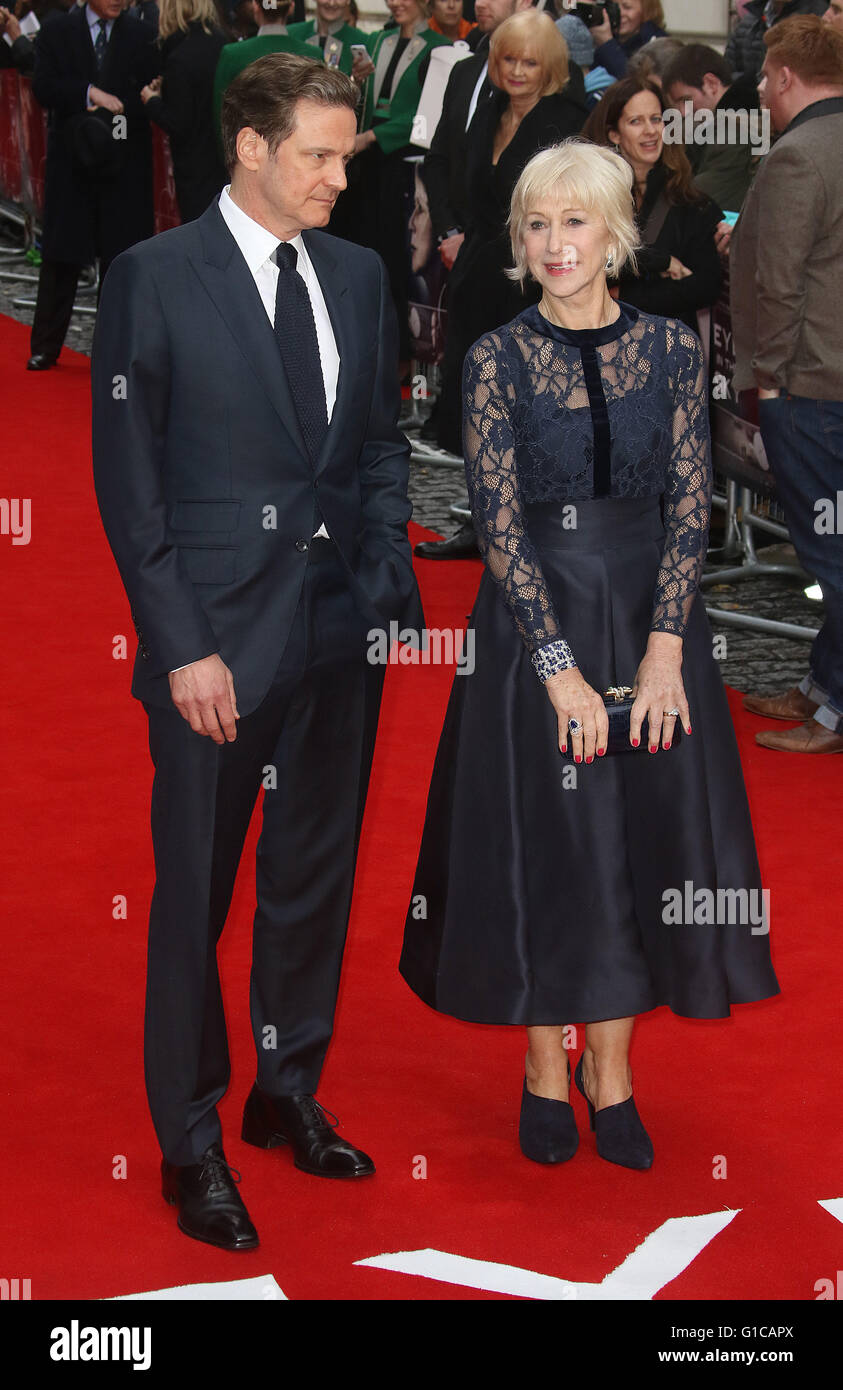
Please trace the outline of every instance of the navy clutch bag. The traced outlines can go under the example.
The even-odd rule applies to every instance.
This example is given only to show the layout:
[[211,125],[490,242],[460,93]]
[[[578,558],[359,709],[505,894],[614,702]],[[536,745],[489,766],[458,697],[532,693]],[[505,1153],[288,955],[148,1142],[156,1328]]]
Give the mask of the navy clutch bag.
[[[649,745],[649,731],[647,718],[642,722],[640,739],[638,747],[633,747],[629,740],[631,711],[634,703],[634,698],[630,687],[619,686],[610,688],[603,695],[609,722],[609,728],[605,756],[614,754],[647,752]],[[682,731],[681,720],[677,719],[674,728],[673,742],[675,743]],[[561,756],[570,762],[573,758],[569,739],[568,749]]]

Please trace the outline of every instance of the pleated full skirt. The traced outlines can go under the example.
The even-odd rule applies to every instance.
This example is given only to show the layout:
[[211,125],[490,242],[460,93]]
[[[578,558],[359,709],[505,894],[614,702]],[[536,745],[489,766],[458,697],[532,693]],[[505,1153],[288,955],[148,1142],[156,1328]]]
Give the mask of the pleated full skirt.
[[[770,953],[762,883],[735,736],[704,607],[697,597],[686,630],[682,670],[693,729],[667,750],[607,756],[575,767],[558,753],[556,717],[497,585],[485,571],[471,619],[475,635],[474,671],[455,676],[434,767],[412,898],[407,914],[400,971],[415,993],[437,1010],[469,1021],[546,1026],[627,1017],[664,1004],[686,1018],[724,1018],[733,1003],[756,1001],[779,993]],[[577,503],[577,529],[564,529],[560,504],[530,510],[527,522],[561,625],[585,679],[601,693],[611,685],[631,685],[646,647],[664,538],[659,499],[604,499]]]

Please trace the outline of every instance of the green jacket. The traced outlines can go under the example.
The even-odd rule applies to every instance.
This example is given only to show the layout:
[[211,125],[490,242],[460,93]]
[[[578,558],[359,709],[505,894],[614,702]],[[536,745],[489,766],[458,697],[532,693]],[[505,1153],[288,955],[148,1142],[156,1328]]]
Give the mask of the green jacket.
[[[328,36],[342,44],[338,65],[338,69],[350,77],[353,57],[351,44],[365,44],[368,36],[365,32],[345,23],[333,34]],[[289,25],[288,34],[300,42],[306,43],[312,56],[316,58],[322,56],[316,34],[316,19]]]
[[289,35],[268,34],[250,39],[225,45],[221,51],[215,75],[213,101],[215,124],[219,135],[222,96],[234,78],[248,65],[267,54],[275,52],[289,52],[313,59],[313,49]]
[[413,36],[398,63],[392,85],[391,101],[379,103],[376,96],[382,86],[399,33],[397,29],[383,30],[367,35],[366,43],[371,58],[375,65],[375,72],[367,79],[360,128],[361,132],[372,128],[374,115],[386,115],[386,119],[374,127],[376,139],[385,155],[411,144],[413,123],[421,92],[419,69],[423,60],[433,47],[450,44],[450,40],[425,26]]

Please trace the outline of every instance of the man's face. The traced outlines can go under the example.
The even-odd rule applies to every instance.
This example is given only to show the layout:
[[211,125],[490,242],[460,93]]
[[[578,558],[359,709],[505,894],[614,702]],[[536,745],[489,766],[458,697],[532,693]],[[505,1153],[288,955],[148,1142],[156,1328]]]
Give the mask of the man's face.
[[[270,154],[266,142],[259,137],[247,138],[244,147],[254,168],[245,167],[250,207],[245,210],[259,213],[258,219],[278,234],[295,235],[297,231],[326,225],[338,196],[346,187],[345,167],[353,154],[356,131],[356,117],[349,108],[328,106],[308,99],[300,99],[296,106],[296,124],[291,134]],[[234,177],[241,172],[239,163]]]
[[823,16],[824,21],[843,33],[843,0],[830,0],[828,7]]
[[765,59],[761,72],[758,88],[761,107],[770,110],[771,125],[778,134],[785,130],[791,118],[786,91],[781,90],[785,70],[771,62],[768,55]]
[[703,110],[715,110],[720,99],[727,88],[712,74],[704,74],[702,87],[698,88],[678,81],[672,82],[669,89],[665,94],[669,104],[673,107],[683,110],[687,101],[692,101],[694,111]]
[[121,14],[123,7],[122,0],[90,0],[91,7],[99,17],[108,21],[113,21]]
[[515,0],[476,0],[475,9],[475,16],[479,29],[484,33],[491,33],[507,18],[513,14],[518,6]]

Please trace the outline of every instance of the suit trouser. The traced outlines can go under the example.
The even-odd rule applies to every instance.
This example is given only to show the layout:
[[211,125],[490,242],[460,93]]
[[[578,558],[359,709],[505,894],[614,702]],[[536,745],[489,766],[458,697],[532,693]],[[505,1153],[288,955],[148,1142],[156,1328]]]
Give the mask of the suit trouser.
[[803,568],[821,584],[826,616],[811,649],[808,677],[799,685],[803,693],[820,705],[813,718],[834,732],[843,732],[843,536],[836,527],[827,531],[819,522],[816,504],[822,499],[835,510],[843,475],[843,402],[806,398],[784,392],[778,397],[759,401],[759,419],[762,436],[793,545]]
[[[35,309],[31,331],[30,349],[32,355],[43,355],[53,361],[57,360],[66,337],[73,311],[79,276],[84,267],[78,264],[44,258],[40,268]],[[99,262],[99,286],[97,300],[110,261],[100,257]]]
[[152,1118],[164,1156],[174,1164],[194,1163],[222,1133],[216,1107],[230,1080],[230,1063],[216,956],[253,807],[262,784],[265,788],[257,863],[250,1001],[259,1088],[273,1095],[314,1094],[331,1035],[352,894],[354,871],[385,668],[366,661],[366,621],[356,608],[332,541],[311,542],[303,588],[293,626],[270,691],[256,710],[238,721],[236,741],[221,745],[193,732],[177,710],[146,706],[153,763],[152,826],[156,879],[150,915],[145,1032],[145,1075]]

